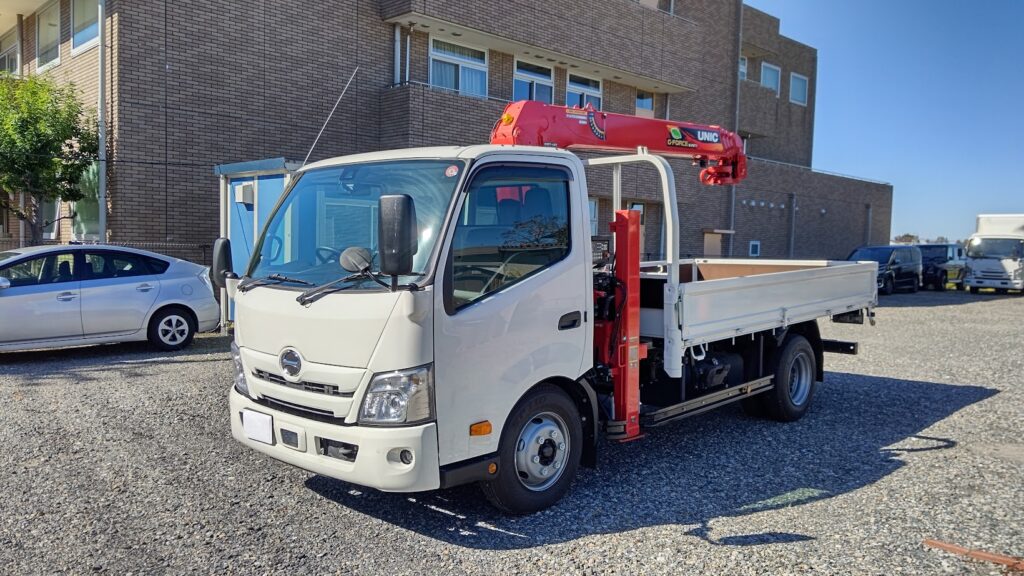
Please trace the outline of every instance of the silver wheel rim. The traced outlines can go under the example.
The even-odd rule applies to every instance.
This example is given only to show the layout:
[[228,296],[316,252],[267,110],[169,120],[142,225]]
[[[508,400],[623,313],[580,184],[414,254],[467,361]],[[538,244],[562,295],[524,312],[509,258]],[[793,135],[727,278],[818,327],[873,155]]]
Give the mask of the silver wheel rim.
[[181,344],[188,336],[190,331],[190,327],[187,320],[181,316],[177,315],[169,315],[162,319],[158,325],[158,336],[163,343],[173,346]]
[[522,428],[517,441],[515,459],[517,474],[523,486],[532,491],[543,491],[555,484],[564,472],[571,448],[565,422],[559,415],[549,412],[543,412],[532,417]]
[[796,355],[793,360],[790,371],[789,388],[790,398],[793,404],[797,406],[803,405],[806,401],[810,391],[812,374],[811,373],[811,364],[809,359],[805,353],[801,352]]

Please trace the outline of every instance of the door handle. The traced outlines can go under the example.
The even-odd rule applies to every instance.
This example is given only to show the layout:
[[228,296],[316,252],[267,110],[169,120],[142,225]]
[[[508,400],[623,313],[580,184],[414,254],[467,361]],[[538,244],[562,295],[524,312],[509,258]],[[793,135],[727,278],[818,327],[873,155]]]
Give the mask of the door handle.
[[576,328],[581,325],[581,313],[578,311],[573,312],[562,315],[558,323],[558,330],[567,330]]
[[136,287],[136,290],[140,292],[147,292],[151,290],[152,290],[153,286],[148,284],[143,284]]
[[70,292],[64,292],[57,295],[56,299],[59,301],[70,301],[76,298],[78,296],[74,293]]

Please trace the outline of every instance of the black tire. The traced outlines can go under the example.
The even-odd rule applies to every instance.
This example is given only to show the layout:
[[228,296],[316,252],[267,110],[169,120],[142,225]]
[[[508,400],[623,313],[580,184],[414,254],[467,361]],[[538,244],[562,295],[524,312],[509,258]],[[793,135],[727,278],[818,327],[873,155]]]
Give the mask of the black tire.
[[1008,289],[998,288],[994,290],[997,295],[1005,295],[1008,293]]
[[912,280],[912,281],[910,289],[910,293],[917,293],[920,287],[920,284],[917,278],[916,278]]
[[940,276],[935,288],[936,291],[946,291],[946,287],[948,280],[947,274],[943,272]]
[[[560,500],[568,490],[577,472],[583,448],[583,432],[578,410],[573,400],[561,389],[551,384],[542,384],[529,391],[513,409],[504,427],[499,445],[499,468],[495,479],[481,483],[481,488],[490,503],[503,512],[517,515],[533,513],[551,506]],[[523,468],[534,468],[541,466],[552,473],[560,469],[557,478],[549,485],[537,484],[528,488],[531,481],[544,482],[552,481],[537,477],[537,471],[519,471],[520,464],[524,459],[534,463]],[[563,426],[569,440],[560,449],[556,438],[541,432],[549,419],[554,419],[556,428]],[[524,434],[532,440],[520,447],[520,440]],[[547,458],[549,462],[535,461],[532,457]],[[532,442],[533,437],[544,443]]]
[[887,275],[883,281],[883,285],[880,292],[884,295],[892,295],[895,289],[895,285],[893,277],[891,275]]
[[183,308],[174,306],[162,309],[153,315],[150,321],[148,329],[148,339],[153,346],[166,351],[180,350],[190,345],[193,340],[197,330],[196,322],[192,314]]
[[956,290],[959,291],[963,291],[967,288],[963,277],[959,276],[957,280],[956,286]]
[[[787,337],[777,355],[776,368],[774,374],[774,389],[761,395],[768,414],[775,420],[786,422],[798,420],[805,414],[812,401],[816,388],[816,362],[814,350],[806,338],[798,334],[792,334]],[[793,386],[802,386],[803,390],[796,390]]]
[[980,288],[972,286],[968,288],[970,289],[969,290],[970,294],[978,294]]

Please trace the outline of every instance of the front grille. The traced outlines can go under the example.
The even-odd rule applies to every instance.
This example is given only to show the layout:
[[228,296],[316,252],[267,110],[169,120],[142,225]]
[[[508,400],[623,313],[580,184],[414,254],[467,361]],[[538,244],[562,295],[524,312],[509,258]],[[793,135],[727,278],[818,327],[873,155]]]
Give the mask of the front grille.
[[334,416],[333,412],[316,409],[280,400],[267,396],[261,398],[252,400],[252,401],[265,407],[296,416],[301,418],[305,418],[339,426],[348,426],[343,417],[341,418]]
[[1004,272],[984,271],[975,272],[976,277],[983,280],[1010,280],[1010,276]]
[[289,382],[282,377],[259,369],[254,369],[253,374],[256,378],[279,385],[299,390],[344,398],[352,398],[355,392],[340,392],[338,386],[329,384],[325,384],[301,381],[299,382]]

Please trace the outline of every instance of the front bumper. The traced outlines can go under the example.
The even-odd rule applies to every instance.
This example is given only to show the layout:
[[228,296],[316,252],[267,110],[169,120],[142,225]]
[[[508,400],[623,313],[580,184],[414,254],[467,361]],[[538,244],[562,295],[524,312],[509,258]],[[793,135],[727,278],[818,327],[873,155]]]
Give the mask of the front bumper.
[[[272,409],[252,401],[239,393],[232,387],[230,391],[230,411],[232,435],[236,440],[247,446],[274,458],[315,473],[360,485],[390,492],[416,492],[437,489],[440,485],[440,478],[436,422],[410,427],[379,428],[356,426],[339,426],[300,417]],[[243,429],[241,412],[247,409],[273,417],[273,444],[267,444],[248,438]],[[351,461],[320,453],[321,439],[357,446],[358,450]],[[295,434],[298,439],[298,447],[288,446],[282,439],[282,430]],[[412,452],[414,458],[410,464],[404,464],[398,456],[403,449]]]
[[1019,279],[1015,280],[1011,279],[981,279],[973,276],[965,278],[965,285],[969,287],[982,288],[1009,289],[1024,290],[1024,280]]

